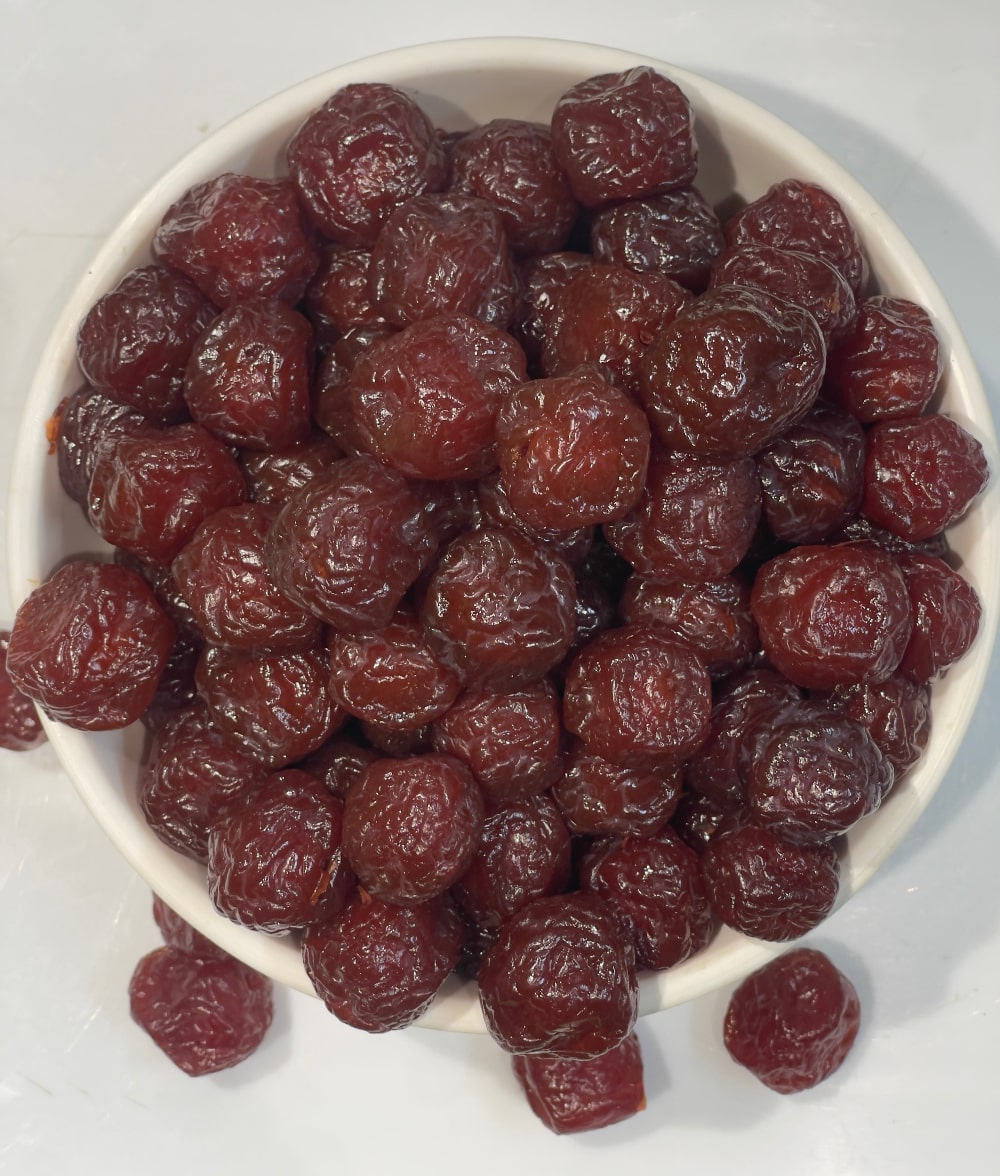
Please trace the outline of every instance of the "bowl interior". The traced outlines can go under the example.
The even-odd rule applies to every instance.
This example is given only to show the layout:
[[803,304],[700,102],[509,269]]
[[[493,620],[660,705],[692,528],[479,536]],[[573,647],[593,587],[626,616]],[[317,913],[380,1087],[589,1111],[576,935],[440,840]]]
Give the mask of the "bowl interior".
[[[677,81],[694,105],[701,163],[697,184],[713,203],[735,194],[751,200],[778,180],[793,176],[821,183],[839,198],[863,239],[878,288],[920,302],[933,316],[949,353],[940,406],[981,440],[995,469],[997,446],[987,402],[970,356],[948,306],[923,264],[886,214],[837,164],[787,125],[730,91],[683,70],[623,51],[569,42],[514,38],[445,42],[396,51],[338,67],[265,101],[214,134],[173,167],[146,193],[102,247],[55,324],[28,395],[13,470],[8,509],[8,559],[12,598],[16,606],[65,556],[102,549],[81,512],[61,491],[54,461],[47,453],[44,425],[60,401],[81,383],[74,356],[77,325],[91,305],[129,269],[149,260],[148,245],[165,208],[194,183],[228,170],[275,175],[282,149],[301,120],[338,88],[350,82],[382,81],[410,91],[440,126],[458,130],[501,116],[547,121],[555,101],[568,86],[587,77],[649,62]],[[52,744],[86,804],[131,865],[165,901],[205,934],[276,981],[312,993],[293,937],[270,937],[238,927],[213,911],[201,867],[169,849],[148,829],[134,796],[141,738],[137,730],[91,735],[46,723]],[[932,737],[922,762],[901,781],[881,810],[850,833],[843,862],[841,903],[869,879],[911,828],[941,782],[967,727],[983,684],[996,629],[1000,584],[996,485],[949,537],[984,605],[983,627],[971,653],[934,688]],[[734,981],[780,949],[723,929],[708,950],[667,972],[643,976],[639,1011],[646,1013],[685,1001]],[[419,1023],[429,1027],[466,1031],[484,1030],[473,986],[451,981]]]

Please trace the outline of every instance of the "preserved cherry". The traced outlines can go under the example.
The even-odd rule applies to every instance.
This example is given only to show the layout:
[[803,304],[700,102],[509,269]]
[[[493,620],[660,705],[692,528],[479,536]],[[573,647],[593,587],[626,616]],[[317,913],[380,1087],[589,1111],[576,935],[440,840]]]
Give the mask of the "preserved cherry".
[[670,820],[678,805],[681,791],[681,773],[679,767],[672,765],[629,766],[612,762],[589,750],[583,742],[576,742],[567,757],[565,772],[552,788],[552,795],[558,804],[569,828],[574,834],[592,836],[611,835],[645,837],[655,833]]
[[414,905],[443,893],[463,874],[477,850],[484,816],[483,797],[469,768],[453,757],[437,754],[423,754],[396,760],[378,760],[368,766],[348,791],[345,799],[344,852],[368,894],[405,905]]
[[596,1057],[621,1044],[632,1031],[637,1017],[638,993],[633,945],[626,939],[610,907],[597,896],[577,893],[535,899],[507,921],[483,960],[478,975],[480,1003],[490,1035],[510,1053],[581,1059]]
[[10,631],[0,629],[0,748],[13,751],[27,751],[43,743],[46,737],[42,727],[33,701],[13,684],[7,669],[6,662]]
[[223,308],[244,300],[277,298],[294,305],[301,297],[318,264],[318,256],[303,223],[294,189],[289,181],[264,179],[242,174],[227,173],[193,187],[167,210],[152,242],[155,257],[190,278],[216,306]]
[[302,939],[302,959],[308,977],[329,1011],[346,1024],[374,1034],[402,1028],[416,1020],[425,1011],[458,962],[463,936],[463,924],[451,900],[445,895],[413,906],[402,906],[375,898],[360,890],[342,912],[331,919],[307,928]]
[[824,698],[828,706],[843,713],[867,728],[887,760],[892,764],[897,778],[918,761],[929,738],[931,726],[930,690],[927,684],[918,684],[898,673],[885,681],[837,688]]
[[633,1031],[617,1046],[596,1058],[576,1059],[515,1054],[512,1058],[513,1069],[534,1114],[555,1134],[566,1134],[606,1127],[627,1120],[646,1107],[641,1051],[638,1038]]
[[6,672],[16,689],[34,701],[46,716],[73,728],[93,731],[112,730],[127,726],[141,717],[152,701],[175,639],[175,629],[140,574],[114,564],[73,558],[31,592],[17,611],[6,647]]
[[913,609],[913,628],[911,636],[898,667],[899,673],[917,683],[927,683],[940,676],[969,651],[978,633],[982,615],[982,607],[977,592],[967,580],[940,558],[914,551],[896,556],[905,579]]
[[55,448],[60,484],[67,495],[86,509],[87,497],[94,466],[102,446],[113,443],[116,437],[131,432],[143,433],[148,420],[135,410],[107,397],[88,385],[84,385],[63,401],[48,424],[49,431],[55,433]]
[[779,1093],[787,1094],[809,1089],[831,1075],[844,1062],[856,1038],[860,1024],[860,1001],[853,985],[822,952],[809,948],[799,948],[785,953],[746,978],[733,992],[726,1014],[723,1033],[726,1048],[735,1061],[749,1069],[762,1083]]

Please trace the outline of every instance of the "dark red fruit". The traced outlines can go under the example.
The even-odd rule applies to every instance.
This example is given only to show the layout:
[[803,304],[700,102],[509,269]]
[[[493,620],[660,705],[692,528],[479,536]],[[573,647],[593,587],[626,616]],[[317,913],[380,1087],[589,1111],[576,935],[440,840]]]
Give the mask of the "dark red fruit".
[[122,728],[137,720],[151,703],[175,640],[175,629],[140,574],[114,564],[76,558],[62,565],[53,575],[30,594],[17,611],[6,649],[6,671],[15,688],[33,700],[48,717],[74,728],[96,731]]
[[277,773],[212,824],[208,840],[207,874],[209,894],[217,910],[240,925],[271,933],[300,928],[333,916],[343,908],[353,889],[354,879],[342,855],[343,804],[319,780],[303,771],[289,770]]
[[889,677],[900,663],[913,629],[912,608],[904,577],[895,558],[870,542],[802,546],[770,560],[759,571],[752,590],[751,609],[758,626],[762,647],[770,660],[787,678],[805,688],[824,689],[865,681],[877,682]]
[[451,190],[485,199],[498,209],[507,238],[513,250],[520,255],[544,254],[564,248],[576,220],[578,209],[567,180],[553,157],[550,129],[542,124],[513,119],[495,119],[464,134],[458,139],[451,151]]
[[680,769],[676,766],[627,766],[614,763],[591,751],[580,741],[571,748],[564,774],[552,787],[552,793],[571,831],[576,834],[593,836],[610,835],[644,837],[654,834],[671,818],[678,805],[681,789]]
[[98,452],[89,486],[88,507],[91,524],[108,543],[128,551],[149,564],[169,565],[203,520],[220,508],[236,505],[246,499],[246,483],[229,449],[199,424],[185,423],[165,429],[124,435]]
[[705,740],[711,704],[711,684],[704,666],[695,654],[652,626],[629,625],[601,634],[575,657],[567,676],[563,705],[564,724],[568,730],[580,737],[591,751],[614,762],[629,765],[678,763],[688,758]]
[[318,264],[318,256],[305,229],[293,187],[287,180],[271,180],[227,172],[192,188],[167,210],[152,242],[156,258],[188,276],[216,306],[223,308],[240,301],[277,298],[294,305],[301,297]]
[[336,460],[344,456],[344,452],[332,437],[317,428],[312,430],[303,443],[274,451],[246,450],[240,454],[239,464],[246,480],[251,500],[258,503],[282,505],[307,483],[329,471]]
[[555,1134],[567,1134],[610,1126],[628,1119],[646,1107],[642,1061],[638,1037],[633,1031],[618,1045],[599,1057],[586,1060],[517,1055],[512,1058],[514,1072],[524,1091],[532,1111]]
[[351,248],[370,248],[389,212],[401,202],[424,191],[439,190],[448,176],[445,152],[428,117],[407,94],[386,84],[365,83],[346,85],[309,116],[292,139],[287,151],[290,177],[312,223],[331,239]]
[[478,848],[484,813],[483,797],[469,769],[458,760],[446,755],[426,754],[395,760],[379,760],[367,767],[345,796],[344,853],[366,890],[375,897],[412,906],[443,893],[463,874]]
[[816,254],[835,266],[846,278],[856,298],[862,295],[868,279],[868,267],[856,233],[841,205],[831,194],[818,185],[788,178],[773,185],[766,193],[737,212],[725,225],[726,241],[731,246],[759,243],[778,248]]
[[757,289],[719,286],[681,308],[676,317],[655,336],[643,359],[638,391],[654,432],[667,447],[713,457],[736,458],[755,454],[806,413],[819,393],[825,367],[825,343],[815,319],[808,311]]
[[915,683],[899,674],[879,683],[866,683],[834,689],[826,698],[827,705],[843,713],[866,727],[886,758],[893,766],[897,778],[918,761],[929,738],[931,727],[930,689],[928,685]]
[[311,429],[310,389],[312,329],[307,319],[279,300],[237,303],[221,313],[195,344],[185,371],[184,396],[193,417],[220,439],[233,445],[256,450],[280,450],[306,441]]
[[982,617],[982,607],[977,593],[970,583],[942,559],[918,552],[900,553],[897,559],[905,578],[913,609],[913,632],[898,667],[899,673],[917,683],[927,683],[940,676],[969,651],[978,633]]
[[784,1095],[809,1089],[828,1077],[843,1063],[856,1038],[860,1023],[860,1002],[854,986],[823,953],[809,947],[791,950],[747,977],[733,993],[727,1010],[723,1033],[725,1045],[731,1056],[770,1088]]
[[421,618],[433,646],[445,660],[454,665],[473,687],[495,689],[511,689],[541,678],[564,658],[574,634],[575,581],[571,569],[560,557],[509,528],[489,527],[464,535],[449,545],[431,576],[423,602]]
[[714,260],[724,246],[723,231],[718,217],[711,205],[695,187],[683,187],[662,195],[616,204],[596,214],[591,221],[590,242],[595,259],[599,262],[627,267],[636,271],[663,273],[694,293],[701,293],[708,284]]
[[17,688],[11,680],[6,664],[10,632],[6,630],[0,630],[0,747],[13,751],[28,751],[44,742],[46,737],[38,717],[34,702]]
[[594,842],[581,867],[581,890],[601,896],[623,917],[634,938],[638,966],[657,970],[670,969],[708,945],[716,928],[703,881],[699,856],[669,827],[648,838],[627,838]]
[[868,432],[864,495],[860,511],[869,521],[913,543],[933,537],[960,518],[989,482],[989,467],[981,444],[950,417],[933,415],[910,420],[877,422]]
[[342,718],[327,692],[328,662],[321,649],[312,649],[257,653],[209,646],[200,657],[195,678],[198,691],[208,706],[215,726],[265,764],[276,768],[290,764],[320,747]]
[[561,251],[522,261],[518,267],[519,291],[511,331],[524,348],[533,369],[538,364],[544,342],[555,312],[555,298],[558,291],[566,282],[571,274],[582,267],[589,267],[593,262],[592,255],[573,251]]
[[195,955],[168,945],[143,957],[135,969],[129,985],[130,1014],[172,1062],[189,1075],[198,1076],[225,1070],[247,1059],[259,1047],[273,1019],[272,982],[232,957],[212,958]]
[[303,965],[316,991],[330,1012],[351,1026],[374,1034],[402,1028],[416,1020],[427,1008],[458,962],[464,926],[451,900],[444,896],[413,906],[401,906],[371,897],[362,889],[341,913],[329,921],[306,928],[302,944]]
[[48,424],[49,431],[55,433],[55,447],[60,484],[69,497],[86,508],[87,496],[94,465],[101,447],[114,442],[116,437],[129,432],[142,433],[148,426],[147,419],[139,413],[85,385],[77,390],[62,402]]
[[507,334],[466,314],[447,314],[412,326],[377,343],[359,360],[350,377],[350,398],[355,430],[363,445],[387,465],[410,477],[438,480],[479,477],[496,465],[494,449],[496,419],[500,405],[526,377],[525,358],[519,345]]
[[619,519],[636,505],[645,484],[650,442],[648,422],[639,407],[603,377],[598,368],[587,365],[576,368],[566,376],[534,381],[517,387],[501,400],[497,421],[497,456],[502,484],[513,511],[532,528],[566,529]]
[[581,1059],[597,1057],[618,1045],[632,1032],[637,1016],[638,994],[633,947],[625,938],[610,907],[596,896],[577,893],[536,899],[507,921],[481,964],[478,978],[480,1002],[489,1032],[501,1047],[512,1053]]
[[334,345],[338,338],[353,330],[377,328],[385,326],[385,319],[372,304],[369,291],[368,272],[371,254],[369,250],[332,247],[328,249],[313,280],[305,294],[305,308],[316,333],[317,344],[325,351]]
[[694,583],[717,580],[732,573],[748,552],[760,517],[761,491],[755,465],[751,459],[716,460],[689,454],[670,452],[654,447],[643,494],[634,510],[603,529],[608,542],[639,574],[664,583]]
[[320,779],[332,794],[342,798],[368,765],[380,757],[377,752],[342,733],[338,733],[321,747],[301,761],[297,766]]
[[693,130],[693,116],[688,100],[677,85],[647,65],[628,70],[596,76],[571,87],[559,98],[552,116],[553,149],[578,201],[591,207],[660,193],[691,184],[697,171],[697,150]]
[[371,457],[346,458],[334,464],[328,474],[307,484],[288,501],[269,531],[265,549],[265,563],[279,589],[327,623],[349,632],[376,629],[388,623],[406,592],[433,553],[435,543],[418,496],[400,474],[386,469]]
[[374,307],[391,323],[401,327],[443,314],[464,314],[502,328],[511,323],[516,301],[515,273],[500,214],[494,206],[473,196],[430,193],[410,199],[388,216],[372,248],[368,283]]
[[81,371],[93,387],[116,402],[127,405],[159,424],[179,423],[187,414],[182,389],[184,369],[195,342],[218,312],[194,284],[178,272],[159,265],[149,265],[132,270],[91,308],[80,326],[77,338],[77,356]]
[[708,844],[701,859],[705,882],[712,909],[725,924],[746,935],[769,941],[786,941],[800,937],[820,923],[832,911],[839,889],[839,862],[833,845],[791,845],[772,831],[753,825],[740,823],[718,831]]

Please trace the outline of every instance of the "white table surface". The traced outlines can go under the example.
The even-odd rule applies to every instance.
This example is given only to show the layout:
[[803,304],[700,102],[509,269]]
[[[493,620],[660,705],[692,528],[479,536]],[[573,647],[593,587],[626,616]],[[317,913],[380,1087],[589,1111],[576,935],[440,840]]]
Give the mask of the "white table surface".
[[[254,1059],[223,1075],[191,1080],[169,1064],[129,1019],[125,987],[137,958],[158,944],[146,888],[124,865],[85,811],[48,747],[22,756],[0,750],[0,1172],[29,1176],[61,1172],[199,1176],[203,1173],[604,1172],[827,1174],[995,1173],[1000,1142],[1000,910],[997,874],[1000,792],[995,719],[1000,672],[996,661],[964,749],[929,812],[878,878],[812,936],[856,980],[865,1018],[856,1049],[840,1072],[816,1090],[789,1099],[774,1095],[730,1062],[719,1041],[727,991],[641,1021],[650,1107],[630,1122],[600,1133],[560,1139],[546,1132],[523,1105],[504,1057],[485,1039],[416,1030],[375,1038],[342,1027],[312,998],[281,991],[273,1031]],[[6,484],[20,402],[55,313],[104,235],[164,167],[237,112],[302,78],[371,52],[442,37],[513,34],[561,36],[641,51],[704,74],[754,99],[808,134],[855,173],[901,224],[951,300],[1000,416],[1000,78],[1000,9],[995,0],[628,0],[613,5],[508,0],[499,6],[440,0],[433,4],[178,0],[152,6],[118,0],[0,0],[0,455]]]

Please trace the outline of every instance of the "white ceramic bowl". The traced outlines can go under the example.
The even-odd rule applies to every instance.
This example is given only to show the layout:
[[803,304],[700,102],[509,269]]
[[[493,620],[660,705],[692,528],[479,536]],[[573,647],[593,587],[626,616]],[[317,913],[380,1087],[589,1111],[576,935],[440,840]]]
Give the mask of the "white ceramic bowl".
[[[621,50],[561,41],[513,38],[443,42],[390,52],[333,69],[263,102],[204,141],[161,178],[135,206],[99,252],[57,321],[28,397],[13,472],[8,509],[8,552],[12,599],[16,605],[67,555],[101,547],[76,506],[60,491],[54,459],[47,455],[45,423],[60,399],[80,385],[74,355],[77,325],[91,305],[129,269],[148,260],[148,244],[164,210],[192,184],[231,169],[272,176],[282,147],[305,116],[345,83],[380,80],[411,91],[440,126],[459,130],[501,115],[546,121],[559,94],[583,78],[649,61],[683,87],[695,108],[701,161],[698,185],[715,202],[735,192],[752,200],[777,180],[793,177],[819,182],[838,197],[864,241],[875,281],[883,291],[911,298],[929,310],[944,340],[948,355],[941,406],[983,442],[992,460],[997,448],[988,406],[972,361],[953,316],[926,269],[888,216],[849,175],[812,143],[749,101],[698,76]],[[245,930],[216,914],[209,901],[202,867],[165,847],[147,827],[134,797],[140,732],[87,734],[46,723],[52,744],[87,806],[131,865],[165,901],[210,938],[279,982],[311,993],[294,937],[276,938]],[[1000,586],[1000,533],[995,486],[949,536],[984,604],[983,628],[972,652],[933,689],[933,732],[923,760],[896,788],[884,808],[851,832],[842,867],[841,903],[868,881],[912,827],[946,774],[980,694],[996,629]],[[778,949],[724,929],[706,951],[670,971],[642,977],[640,1012],[647,1013],[680,1003],[732,982],[759,965]],[[420,1022],[427,1027],[464,1031],[484,1030],[474,987],[452,980]]]

